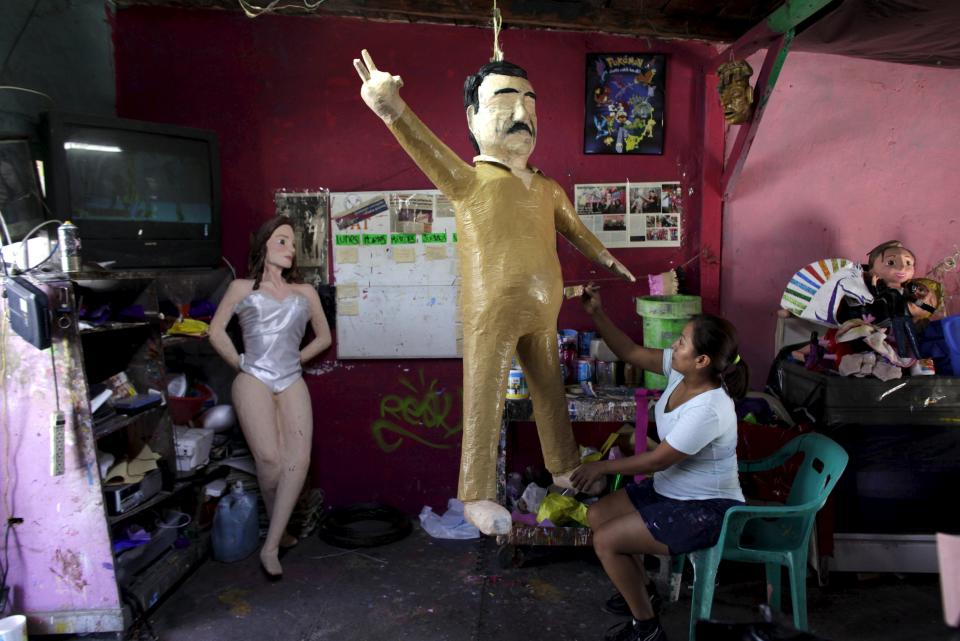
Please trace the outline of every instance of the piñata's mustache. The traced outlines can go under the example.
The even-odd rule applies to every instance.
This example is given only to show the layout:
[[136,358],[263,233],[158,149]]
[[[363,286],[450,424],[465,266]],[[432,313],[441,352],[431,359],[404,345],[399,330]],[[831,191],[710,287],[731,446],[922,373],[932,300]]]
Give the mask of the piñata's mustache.
[[509,134],[521,131],[526,131],[532,136],[534,135],[534,131],[530,126],[523,122],[516,122],[512,125],[511,125],[507,132]]

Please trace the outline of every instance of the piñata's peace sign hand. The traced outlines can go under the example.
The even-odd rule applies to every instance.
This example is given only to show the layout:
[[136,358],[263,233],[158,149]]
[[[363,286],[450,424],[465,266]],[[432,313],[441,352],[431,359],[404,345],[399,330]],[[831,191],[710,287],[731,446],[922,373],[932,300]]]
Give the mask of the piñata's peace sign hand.
[[354,59],[353,64],[363,82],[361,90],[361,97],[371,110],[384,120],[388,124],[392,124],[403,112],[406,106],[399,94],[399,89],[404,85],[400,76],[395,76],[383,71],[378,70],[368,51],[364,49],[362,53],[362,60]]

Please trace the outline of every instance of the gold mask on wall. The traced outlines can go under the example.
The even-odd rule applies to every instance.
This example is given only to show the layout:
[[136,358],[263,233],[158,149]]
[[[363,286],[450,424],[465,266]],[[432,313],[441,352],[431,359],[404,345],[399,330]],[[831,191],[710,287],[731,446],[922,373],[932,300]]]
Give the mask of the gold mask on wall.
[[748,81],[754,71],[746,61],[735,61],[720,65],[717,70],[719,81],[719,90],[721,101],[724,107],[724,118],[728,124],[741,124],[750,120],[752,114],[753,90]]

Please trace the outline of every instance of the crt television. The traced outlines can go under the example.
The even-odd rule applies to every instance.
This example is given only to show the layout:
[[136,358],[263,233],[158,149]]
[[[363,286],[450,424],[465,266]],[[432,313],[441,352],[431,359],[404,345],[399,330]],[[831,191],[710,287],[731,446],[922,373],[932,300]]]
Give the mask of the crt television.
[[220,189],[217,135],[212,131],[116,118],[51,112],[46,115],[46,191],[51,210],[60,220],[71,220],[79,229],[82,260],[109,263],[112,268],[192,267],[217,265],[220,259]]

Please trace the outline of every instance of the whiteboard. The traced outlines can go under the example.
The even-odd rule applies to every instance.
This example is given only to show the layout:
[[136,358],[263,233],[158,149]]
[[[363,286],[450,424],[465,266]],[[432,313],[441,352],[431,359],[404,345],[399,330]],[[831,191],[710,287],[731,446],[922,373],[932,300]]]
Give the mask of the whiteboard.
[[333,268],[337,294],[337,358],[456,358],[462,356],[462,330],[459,307],[459,274],[456,249],[456,229],[452,206],[437,190],[402,190],[394,191],[331,193],[331,237],[333,241]]

